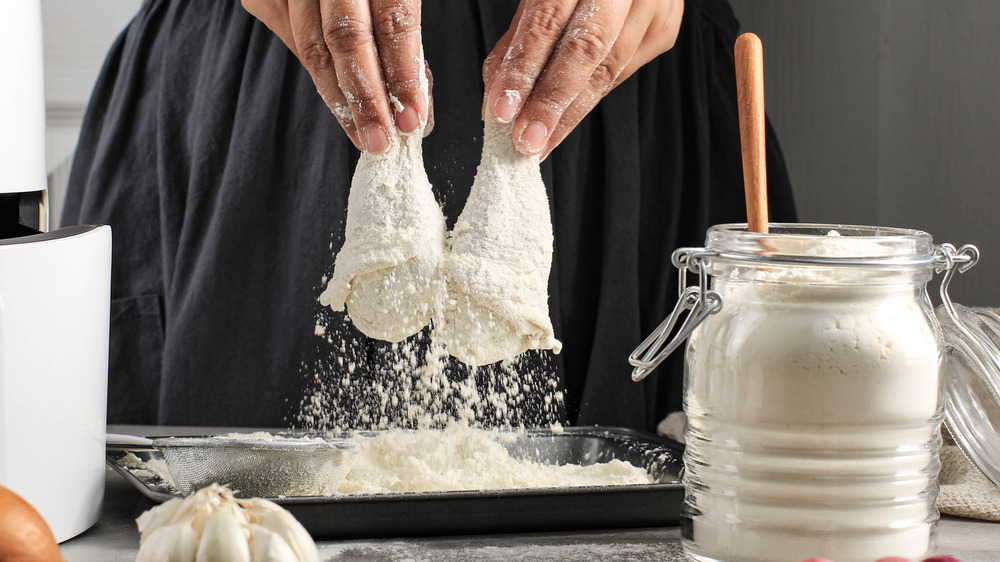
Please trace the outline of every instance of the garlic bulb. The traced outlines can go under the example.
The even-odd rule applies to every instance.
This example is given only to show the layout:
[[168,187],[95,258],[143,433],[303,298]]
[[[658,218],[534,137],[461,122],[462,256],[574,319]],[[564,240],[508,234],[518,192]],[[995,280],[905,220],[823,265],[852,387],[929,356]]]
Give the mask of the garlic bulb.
[[136,520],[140,536],[140,548],[136,562],[197,562],[219,560],[255,562],[318,562],[319,558],[314,542],[308,533],[292,515],[277,504],[261,498],[236,499],[230,489],[217,484],[212,484],[185,498],[174,498],[141,514]]

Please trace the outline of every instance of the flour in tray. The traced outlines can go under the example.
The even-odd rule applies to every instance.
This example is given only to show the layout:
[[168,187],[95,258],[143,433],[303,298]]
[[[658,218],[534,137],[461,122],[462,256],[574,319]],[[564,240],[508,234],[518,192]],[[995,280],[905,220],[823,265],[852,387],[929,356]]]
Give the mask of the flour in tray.
[[[594,464],[547,464],[517,457],[511,454],[507,447],[525,435],[521,432],[479,429],[464,423],[454,423],[441,430],[427,429],[413,430],[395,429],[386,431],[357,433],[351,437],[361,445],[359,459],[333,495],[321,489],[304,491],[305,496],[359,495],[398,493],[563,488],[594,486],[622,486],[654,483],[654,478],[647,470],[618,459]],[[142,480],[156,477],[173,487],[164,459],[142,460],[131,452],[118,462]],[[282,438],[266,432],[253,432],[254,438],[264,440]]]
[[378,494],[383,493],[521,489],[530,488],[557,488],[591,486],[614,486],[653,483],[653,478],[647,470],[617,459],[603,463],[554,465],[516,458],[505,447],[519,438],[519,433],[480,429],[456,422],[442,430],[390,430],[367,437],[359,436],[361,454],[357,462],[337,491],[344,494]]
[[141,459],[133,453],[129,452],[119,460],[119,465],[128,469],[131,473],[137,477],[145,479],[152,477],[157,478],[171,487],[176,487],[171,477],[165,460],[161,458],[157,459],[151,458],[145,461]]

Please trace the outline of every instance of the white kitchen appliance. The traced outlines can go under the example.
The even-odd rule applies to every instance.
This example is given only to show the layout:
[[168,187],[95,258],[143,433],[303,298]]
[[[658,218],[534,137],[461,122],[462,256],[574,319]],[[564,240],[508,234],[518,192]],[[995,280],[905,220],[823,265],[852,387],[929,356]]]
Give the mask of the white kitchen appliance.
[[10,0],[4,3],[4,29],[0,36],[0,178],[0,484],[21,495],[41,513],[60,542],[79,534],[97,522],[103,500],[110,295],[111,232],[109,226],[76,226],[48,233],[47,183],[45,161],[45,115],[40,1],[36,0]]

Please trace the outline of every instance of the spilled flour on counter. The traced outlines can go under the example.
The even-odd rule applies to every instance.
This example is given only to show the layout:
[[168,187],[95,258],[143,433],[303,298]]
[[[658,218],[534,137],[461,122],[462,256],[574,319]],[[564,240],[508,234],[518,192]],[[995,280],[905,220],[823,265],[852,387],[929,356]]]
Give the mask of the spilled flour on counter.
[[678,532],[674,529],[661,529],[602,532],[589,532],[585,535],[569,535],[557,533],[533,535],[530,543],[520,544],[508,537],[498,536],[469,537],[370,541],[360,540],[325,543],[319,547],[321,556],[329,562],[367,560],[377,560],[385,562],[507,562],[515,561],[556,562],[661,561],[685,560],[685,555],[677,538]]

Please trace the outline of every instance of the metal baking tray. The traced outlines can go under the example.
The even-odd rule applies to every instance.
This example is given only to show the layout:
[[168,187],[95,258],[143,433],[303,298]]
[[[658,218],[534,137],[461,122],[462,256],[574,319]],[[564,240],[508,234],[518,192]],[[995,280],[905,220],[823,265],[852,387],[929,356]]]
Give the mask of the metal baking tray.
[[[684,489],[680,481],[683,446],[665,438],[621,428],[590,426],[566,428],[560,432],[530,430],[506,445],[512,456],[550,464],[589,464],[619,459],[647,469],[655,480],[652,484],[437,492],[387,493],[379,494],[268,498],[290,511],[316,539],[334,539],[554,531],[662,526],[677,524]],[[163,459],[158,449],[136,447],[107,449],[107,464],[121,474],[149,499],[158,503],[182,495],[152,472],[128,467],[122,460],[129,451],[144,461]]]

